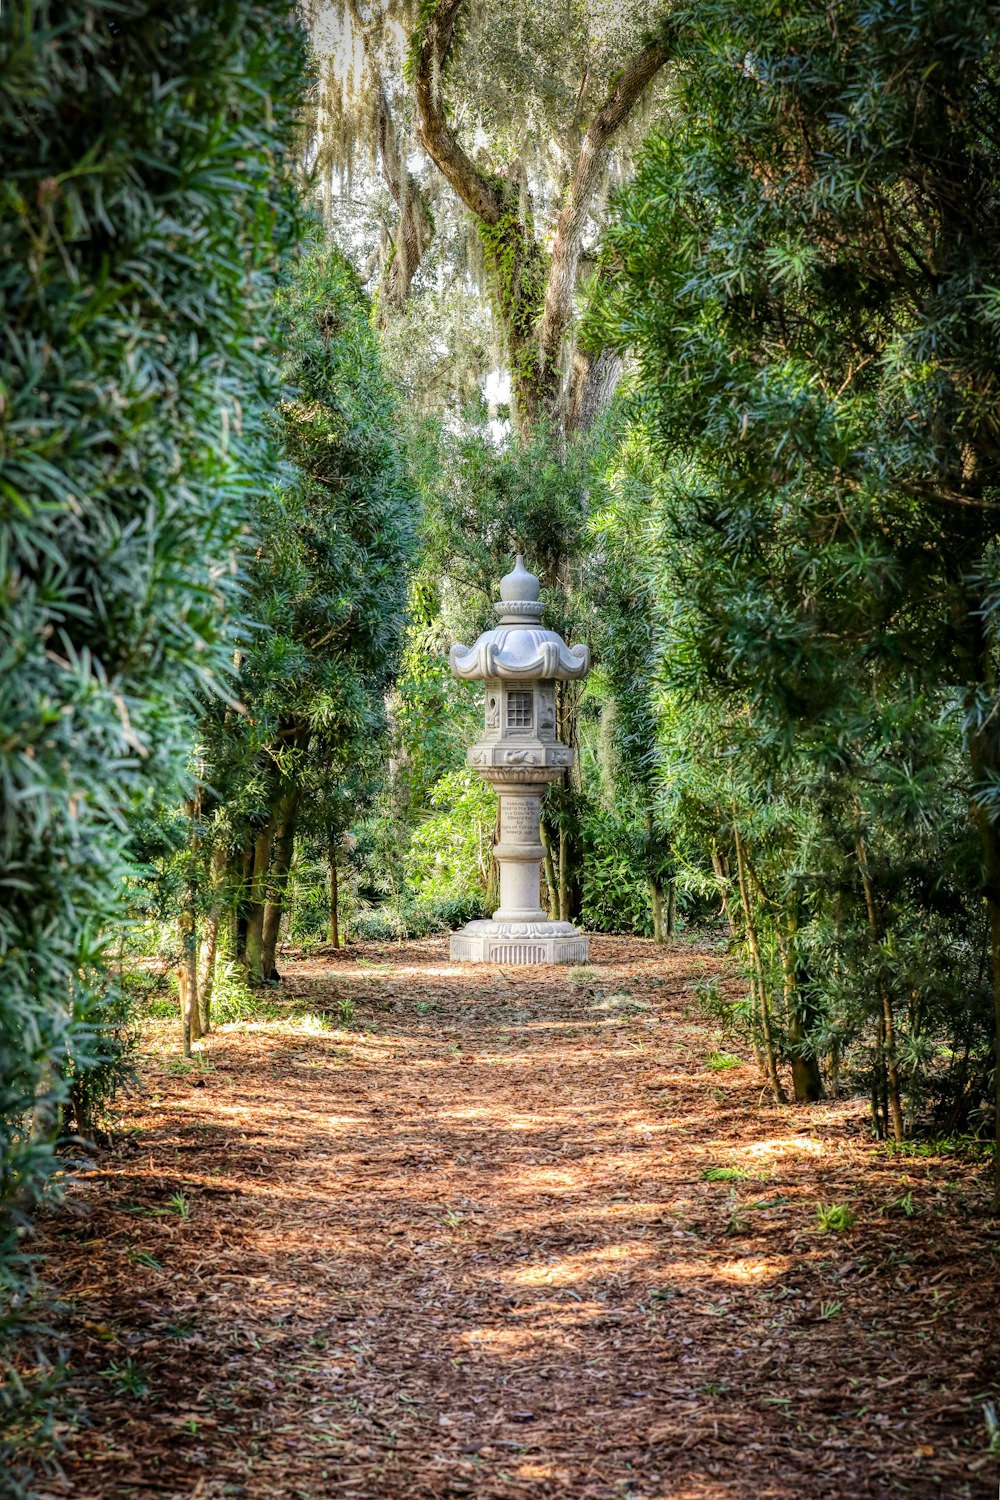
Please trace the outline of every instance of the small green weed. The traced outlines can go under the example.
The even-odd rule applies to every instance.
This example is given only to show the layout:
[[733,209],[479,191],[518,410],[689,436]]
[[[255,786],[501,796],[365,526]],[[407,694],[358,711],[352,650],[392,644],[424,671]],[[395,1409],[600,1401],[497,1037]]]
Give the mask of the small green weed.
[[156,1270],[162,1270],[161,1263],[148,1251],[131,1247],[126,1251],[127,1258],[131,1264],[139,1265]]
[[416,1005],[416,1012],[421,1015],[431,1014],[439,1010],[440,1008],[438,1003],[433,1001],[419,1001]]
[[704,1168],[701,1174],[702,1180],[709,1182],[728,1182],[748,1180],[750,1174],[737,1167],[711,1167]]
[[737,1055],[721,1051],[712,1051],[705,1060],[707,1068],[716,1071],[732,1069],[743,1065],[743,1060]]
[[331,1022],[328,1016],[318,1013],[306,1011],[295,1015],[295,1021],[296,1029],[313,1035],[326,1033],[333,1029]]
[[174,1194],[167,1200],[166,1211],[177,1216],[186,1221],[190,1219],[190,1204],[183,1193],[178,1192]]
[[900,1214],[908,1218],[912,1218],[916,1214],[917,1210],[912,1198],[912,1191],[907,1191],[904,1195],[888,1202],[884,1205],[883,1212],[888,1213]]
[[340,998],[337,1008],[337,1017],[342,1027],[349,1028],[355,1020],[356,1013],[354,1001],[349,997]]
[[181,1057],[171,1057],[163,1060],[162,1065],[164,1071],[173,1076],[185,1076],[196,1070],[194,1060]]
[[729,1201],[730,1212],[727,1221],[725,1231],[727,1235],[734,1237],[744,1234],[748,1228],[745,1213],[740,1204],[736,1192],[731,1190]]
[[820,1303],[819,1312],[819,1317],[823,1320],[829,1320],[839,1315],[843,1308],[843,1301],[829,1300]]
[[816,1213],[820,1232],[840,1232],[850,1229],[856,1223],[856,1217],[854,1213],[847,1205],[839,1204],[819,1204],[816,1209]]
[[120,1364],[113,1361],[99,1373],[113,1383],[119,1394],[130,1396],[135,1399],[141,1399],[148,1395],[149,1389],[148,1380],[144,1371],[131,1357]]

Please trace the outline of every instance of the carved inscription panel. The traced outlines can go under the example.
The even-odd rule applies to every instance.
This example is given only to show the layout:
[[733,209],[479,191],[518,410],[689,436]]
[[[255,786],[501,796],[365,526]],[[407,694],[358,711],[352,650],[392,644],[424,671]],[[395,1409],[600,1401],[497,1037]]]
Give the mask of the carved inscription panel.
[[538,842],[539,826],[539,803],[536,798],[504,797],[502,801],[501,814],[501,839],[514,842],[533,843]]

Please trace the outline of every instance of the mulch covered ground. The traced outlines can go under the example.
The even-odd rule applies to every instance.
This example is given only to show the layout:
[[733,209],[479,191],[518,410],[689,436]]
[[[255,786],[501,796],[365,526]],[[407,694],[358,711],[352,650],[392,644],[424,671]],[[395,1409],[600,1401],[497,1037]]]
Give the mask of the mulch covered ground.
[[[208,1041],[203,1068],[177,1073],[175,1028],[151,1025],[144,1093],[129,1106],[130,1135],[103,1156],[48,1225],[83,1425],[69,1432],[64,1479],[46,1484],[52,1497],[328,1497],[369,1500],[456,1496],[645,1500],[996,1496],[1000,1473],[982,1412],[1000,1383],[997,1282],[1000,1233],[985,1213],[984,1168],[941,1158],[894,1158],[869,1140],[860,1101],[779,1110],[767,1103],[752,1065],[715,1070],[705,1062],[720,1041],[698,1011],[692,984],[723,964],[707,945],[594,939],[591,972],[449,965],[444,941],[361,949],[285,966],[286,1020],[225,1029]],[[822,1232],[817,1206],[847,1205],[855,1226]],[[706,1180],[718,1168],[737,1169],[730,1180]]]

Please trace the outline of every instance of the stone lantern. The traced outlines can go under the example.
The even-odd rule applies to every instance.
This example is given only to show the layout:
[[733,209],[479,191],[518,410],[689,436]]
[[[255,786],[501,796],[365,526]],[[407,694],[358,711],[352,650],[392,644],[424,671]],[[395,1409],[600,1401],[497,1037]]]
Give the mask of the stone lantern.
[[500,905],[490,920],[473,921],[451,938],[450,955],[453,960],[513,965],[586,962],[589,940],[569,923],[551,920],[540,905],[540,868],[544,852],[540,836],[540,803],[545,784],[558,780],[572,763],[573,751],[556,737],[555,682],[582,679],[589,669],[590,655],[587,645],[569,646],[558,634],[541,626],[540,580],[526,570],[519,554],[513,571],[500,582],[499,625],[481,636],[471,649],[456,644],[450,652],[450,668],[459,679],[485,681],[485,730],[483,738],[468,751],[468,763],[498,788],[500,803],[500,838],[494,849],[500,871]]

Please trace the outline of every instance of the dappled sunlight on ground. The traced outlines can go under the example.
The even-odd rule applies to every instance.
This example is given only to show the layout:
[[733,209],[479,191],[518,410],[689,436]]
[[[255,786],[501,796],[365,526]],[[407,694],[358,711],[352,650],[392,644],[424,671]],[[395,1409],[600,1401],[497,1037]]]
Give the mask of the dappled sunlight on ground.
[[[90,1425],[69,1436],[66,1479],[51,1484],[50,1496],[412,1500],[464,1495],[477,1500],[861,1500],[893,1494],[968,1500],[997,1491],[998,1461],[986,1453],[981,1399],[997,1382],[996,1248],[976,1169],[952,1162],[891,1160],[867,1140],[859,1101],[776,1110],[748,1064],[714,1072],[705,1062],[720,1040],[695,1012],[692,982],[724,964],[709,946],[597,939],[587,970],[498,970],[447,964],[439,941],[285,961],[271,1019],[233,1023],[208,1039],[196,1070],[176,1070],[174,1027],[151,1025],[143,1095],[129,1109],[131,1131],[70,1194],[68,1212],[52,1217],[77,1391]],[[844,1234],[822,1233],[817,1205],[848,1203],[858,1223]],[[920,1211],[902,1221],[890,1206],[907,1192]],[[147,1395],[125,1389],[124,1367],[140,1372]]]

